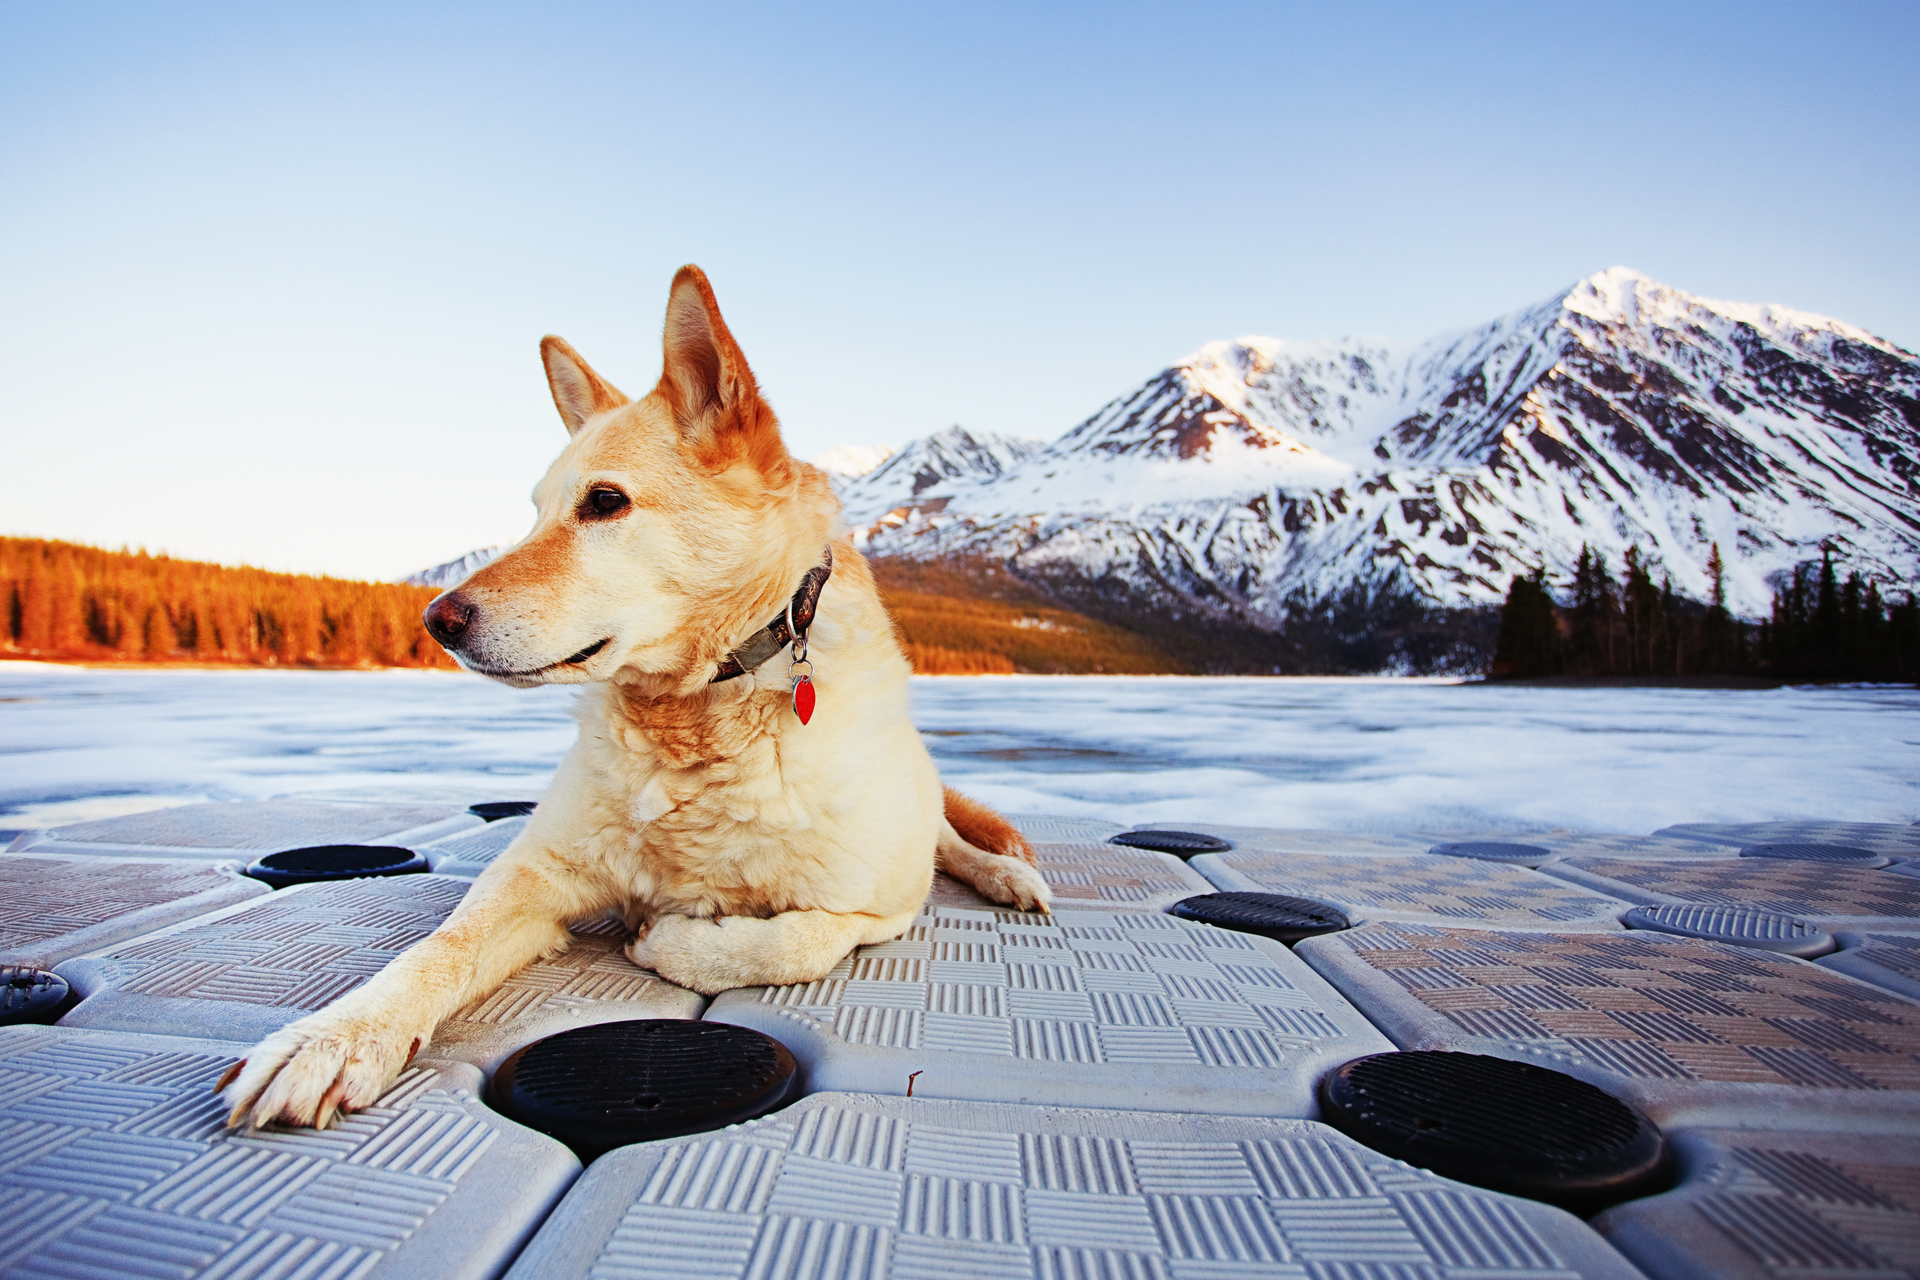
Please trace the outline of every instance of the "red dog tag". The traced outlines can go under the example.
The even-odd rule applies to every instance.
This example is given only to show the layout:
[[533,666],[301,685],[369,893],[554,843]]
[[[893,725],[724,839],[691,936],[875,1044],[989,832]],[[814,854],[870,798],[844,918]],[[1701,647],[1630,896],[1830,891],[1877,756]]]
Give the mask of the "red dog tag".
[[815,708],[816,692],[810,677],[803,675],[795,682],[792,692],[793,708],[803,726],[808,724]]

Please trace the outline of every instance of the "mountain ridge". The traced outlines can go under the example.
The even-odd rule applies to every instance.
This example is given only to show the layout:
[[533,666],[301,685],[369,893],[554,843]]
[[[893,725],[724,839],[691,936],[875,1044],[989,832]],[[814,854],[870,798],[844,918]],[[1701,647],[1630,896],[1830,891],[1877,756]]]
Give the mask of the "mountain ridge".
[[1584,544],[1618,564],[1630,545],[1683,593],[1702,598],[1712,589],[1705,566],[1716,541],[1729,564],[1729,605],[1751,615],[1765,610],[1771,578],[1827,546],[1884,582],[1912,582],[1920,554],[1920,358],[1842,321],[1776,306],[1717,302],[1672,289],[1625,268],[1610,268],[1532,306],[1421,342],[1300,342],[1254,337],[1207,343],[1008,468],[953,471],[906,487],[888,467],[840,484],[850,526],[875,555],[987,558],[1030,580],[1098,587],[1140,607],[1278,629],[1293,605],[1346,591],[1407,592],[1444,609],[1493,605],[1516,572],[1567,574]]

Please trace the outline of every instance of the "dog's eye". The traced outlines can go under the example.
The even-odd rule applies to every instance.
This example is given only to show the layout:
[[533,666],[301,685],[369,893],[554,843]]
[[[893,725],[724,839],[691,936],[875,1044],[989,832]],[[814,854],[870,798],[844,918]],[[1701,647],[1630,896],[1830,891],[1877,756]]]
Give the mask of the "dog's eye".
[[610,486],[597,486],[590,490],[580,509],[580,517],[588,519],[606,518],[618,515],[631,505],[630,500],[624,492]]

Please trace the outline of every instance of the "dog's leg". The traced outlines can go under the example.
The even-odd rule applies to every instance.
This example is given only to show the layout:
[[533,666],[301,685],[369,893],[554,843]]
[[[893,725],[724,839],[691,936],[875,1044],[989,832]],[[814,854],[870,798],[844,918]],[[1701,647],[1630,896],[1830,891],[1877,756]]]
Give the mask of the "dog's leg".
[[565,922],[592,909],[538,868],[506,855],[475,882],[453,914],[430,935],[398,957],[366,984],[316,1013],[290,1023],[257,1045],[224,1088],[232,1127],[250,1119],[255,1127],[279,1121],[324,1129],[337,1110],[361,1109],[378,1099],[447,1015],[497,988],[507,977],[536,958],[564,949],[570,937]]
[[1030,844],[1006,819],[985,806],[948,788],[945,792],[945,812],[936,846],[936,868],[966,883],[993,901],[1026,909],[1050,910],[1051,891],[1035,868],[1035,856]]
[[682,986],[710,996],[737,987],[802,983],[820,979],[856,945],[891,940],[911,925],[917,910],[891,917],[812,910],[786,912],[766,919],[740,916],[704,919],[669,914],[656,920],[627,948],[627,956],[636,964]]

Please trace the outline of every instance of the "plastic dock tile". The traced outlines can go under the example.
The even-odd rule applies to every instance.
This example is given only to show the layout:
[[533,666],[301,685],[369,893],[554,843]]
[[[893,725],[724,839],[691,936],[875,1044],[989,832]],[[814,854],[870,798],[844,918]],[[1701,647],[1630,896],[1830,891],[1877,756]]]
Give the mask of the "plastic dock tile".
[[1338,854],[1403,854],[1424,853],[1434,840],[1393,834],[1361,833],[1316,829],[1282,829],[1202,822],[1142,823],[1138,830],[1187,830],[1218,836],[1233,843],[1237,850]]
[[1920,934],[1867,933],[1841,930],[1834,936],[1842,949],[1820,958],[1816,963],[1871,983],[1920,1002]]
[[[1158,911],[1186,897],[1212,891],[1212,885],[1171,854],[1100,843],[1055,843],[1034,841],[1033,846],[1041,876],[1052,889],[1054,909],[1132,909]],[[1002,909],[969,886],[939,872],[928,900],[930,905],[964,907],[991,910]]]
[[1635,904],[1565,883],[1533,870],[1477,860],[1426,854],[1359,858],[1237,850],[1232,853],[1196,856],[1188,865],[1224,890],[1268,892],[1313,899],[1341,907],[1354,921],[1399,920],[1470,924],[1492,928],[1619,929],[1618,916]]
[[51,854],[111,854],[250,861],[265,854],[291,848],[329,844],[394,844],[409,846],[483,824],[477,816],[441,805],[327,802],[291,799],[191,805],[25,833],[12,842],[11,851]]
[[1782,821],[1738,824],[1681,824],[1663,829],[1655,834],[1739,847],[1775,843],[1815,843],[1857,847],[1892,856],[1920,857],[1920,824],[1855,823],[1836,821]]
[[402,951],[430,933],[464,897],[471,881],[425,874],[295,887],[68,962],[57,969],[85,998],[62,1019],[62,1025],[156,1034],[181,1034],[251,1042],[358,987]]
[[1544,869],[1543,873],[1629,900],[1635,905],[1670,903],[1749,907],[1792,916],[1825,929],[1872,926],[1920,928],[1920,879],[1879,870],[1768,858],[1746,858],[1664,863],[1581,858],[1559,862]]
[[233,864],[146,859],[60,858],[23,854],[0,855],[0,962],[50,968],[63,960],[267,893],[267,885],[238,874]]
[[528,817],[511,817],[492,821],[477,829],[462,831],[454,835],[418,846],[415,851],[426,858],[436,874],[475,878],[498,857],[526,827],[529,821]]
[[1039,841],[1072,843],[1104,840],[1109,836],[1128,829],[1119,824],[1101,820],[1040,815],[1006,815],[1009,821],[1031,841]]
[[480,1073],[464,1064],[417,1061],[376,1105],[348,1116],[326,1131],[279,1129],[228,1133],[215,1082],[249,1044],[37,1027],[0,1029],[0,1185],[11,1211],[0,1227],[0,1274],[12,1279],[124,1280],[128,1277],[352,1277],[356,1280],[454,1280],[497,1276],[578,1174],[578,1161],[563,1145],[494,1114],[476,1101]]
[[521,969],[495,992],[443,1021],[424,1053],[475,1064],[491,1075],[505,1057],[534,1041],[569,1030],[605,1023],[638,1019],[698,1019],[709,1003],[706,997],[677,986],[629,962],[622,950],[630,934],[623,924],[611,921],[573,927],[573,941],[565,952]]
[[882,1280],[1040,1280],[1045,1277],[1187,1280],[1431,1280],[1454,1276],[1493,1280],[1626,1280],[1639,1274],[1590,1228],[1560,1210],[1443,1180],[1373,1153],[1319,1123],[1286,1120],[1184,1116],[823,1094],[767,1118],[704,1135],[625,1147],[602,1158],[583,1176],[509,1272],[509,1280],[725,1280],[748,1276]]
[[1314,1083],[1323,1071],[1348,1059],[1390,1048],[1385,1038],[1282,944],[1149,912],[1056,911],[1051,917],[934,907],[898,940],[860,948],[820,981],[804,985],[731,991],[716,997],[705,1018],[757,1029],[785,1043],[801,1065],[803,1087],[978,1100],[1312,1117],[1315,1113]]
[[1555,861],[1571,857],[1601,857],[1621,859],[1666,861],[1692,859],[1738,857],[1738,849],[1724,844],[1659,835],[1641,836],[1621,834],[1582,834],[1548,833],[1505,837],[1518,842],[1542,846],[1550,850]]
[[1592,1225],[1654,1280],[1694,1280],[1698,1277],[1750,1280],[1819,1276],[1910,1277],[1920,1272],[1920,1146],[1909,1137],[1798,1132],[1758,1133],[1748,1130],[1683,1130],[1670,1135],[1685,1171],[1682,1184],[1665,1194],[1616,1206],[1595,1218]]
[[1561,934],[1442,929],[1406,924],[1379,924],[1302,941],[1295,949],[1403,1048],[1456,1050],[1536,1062],[1588,1081],[1641,1108],[1657,1122],[1824,1129],[1852,1127],[1920,1132],[1920,1005],[1806,962],[1739,947],[1647,932]]

